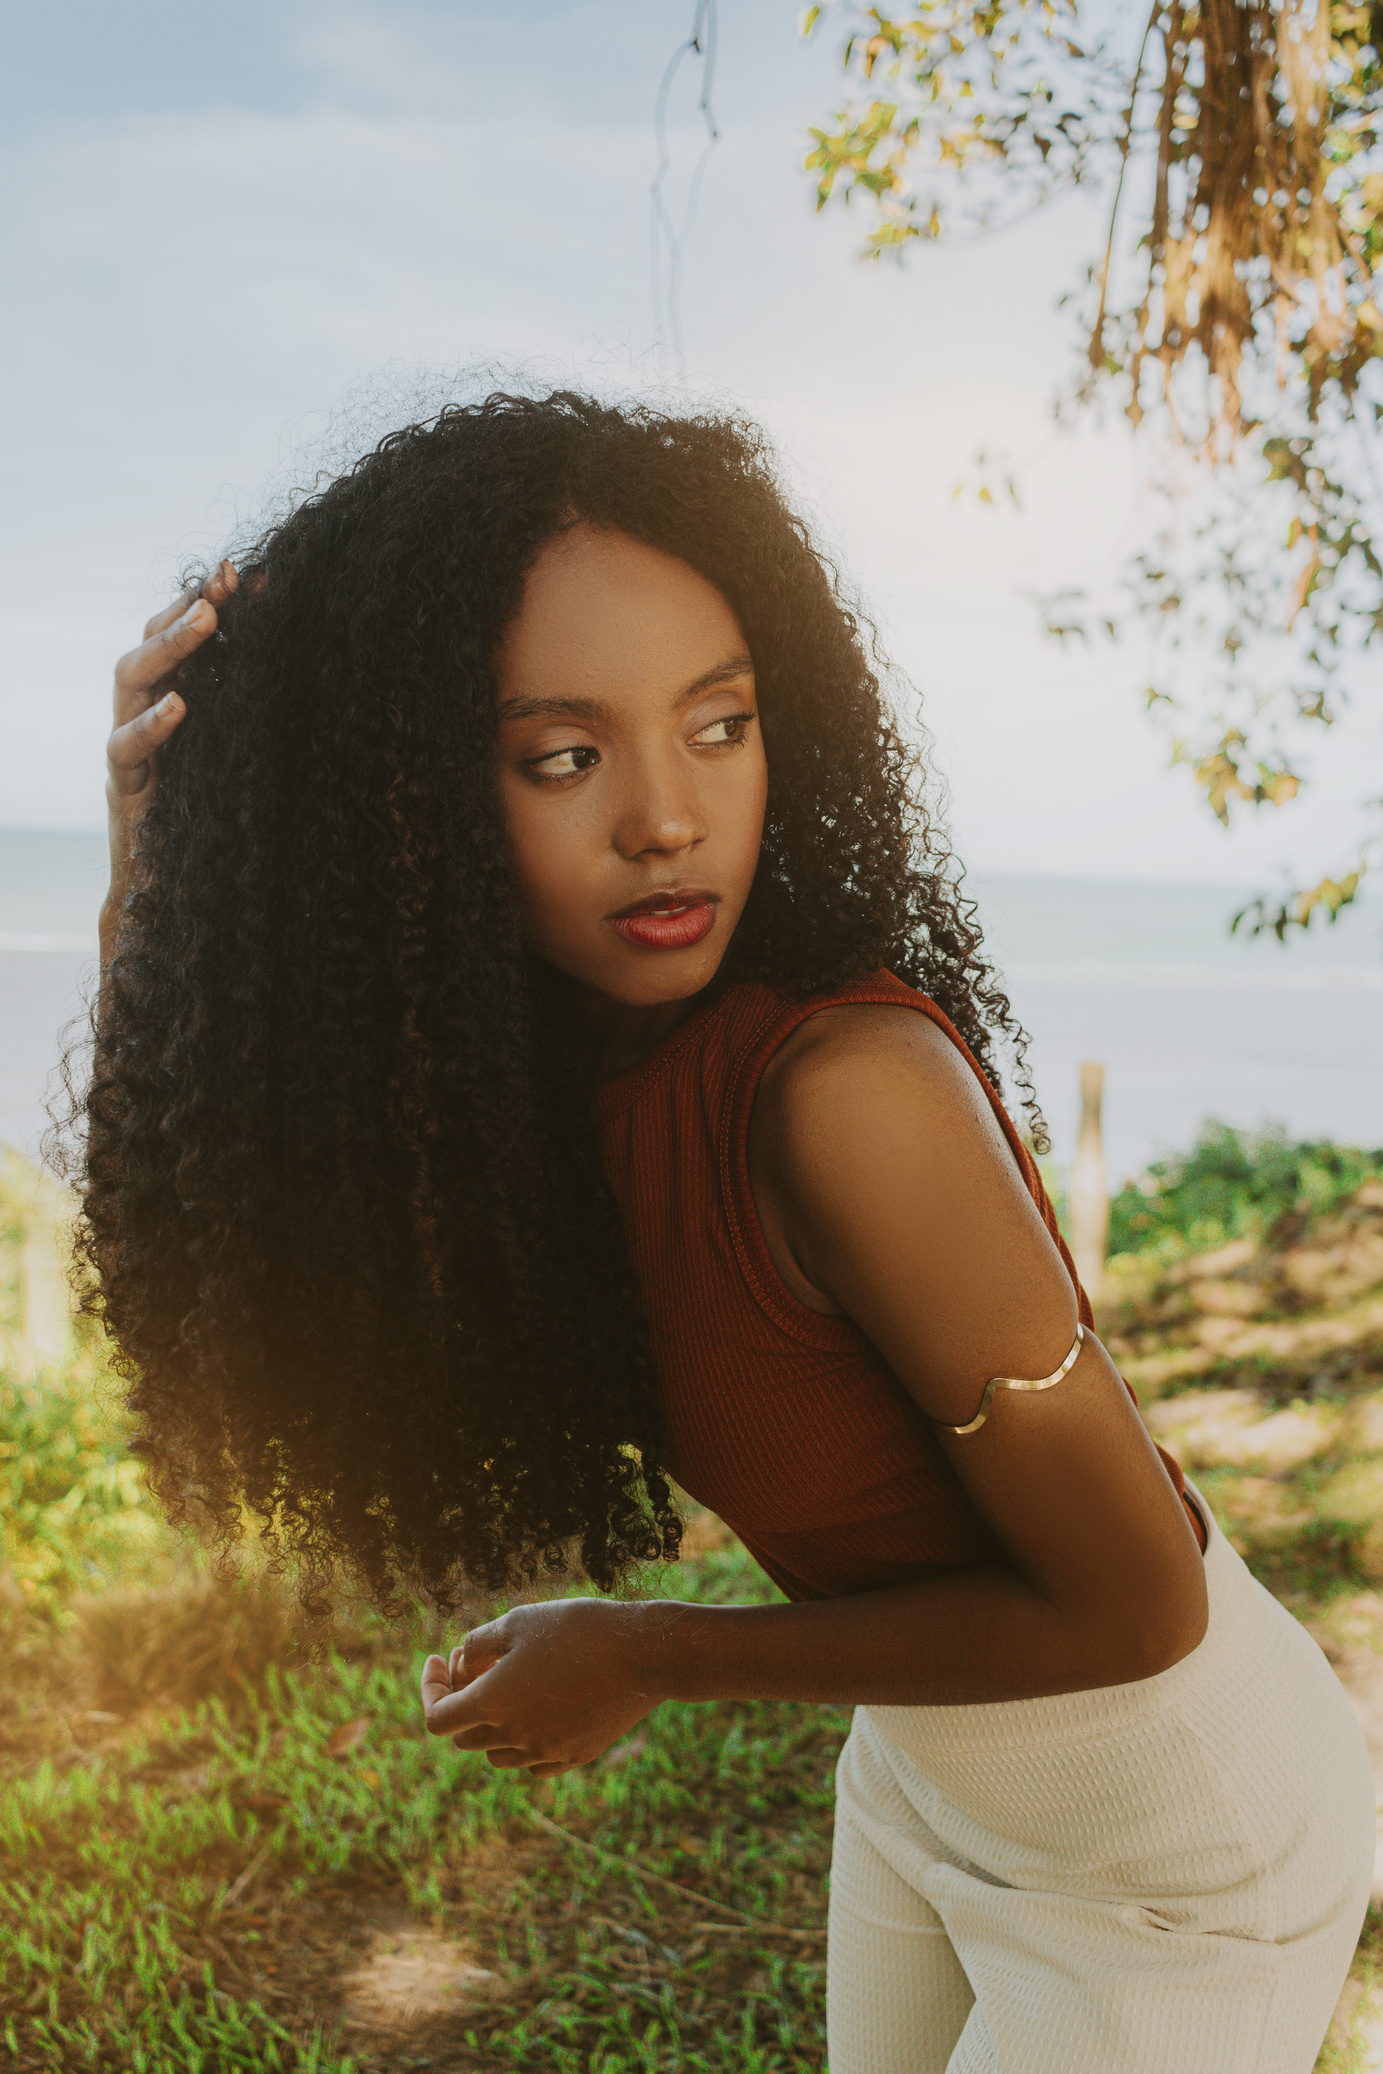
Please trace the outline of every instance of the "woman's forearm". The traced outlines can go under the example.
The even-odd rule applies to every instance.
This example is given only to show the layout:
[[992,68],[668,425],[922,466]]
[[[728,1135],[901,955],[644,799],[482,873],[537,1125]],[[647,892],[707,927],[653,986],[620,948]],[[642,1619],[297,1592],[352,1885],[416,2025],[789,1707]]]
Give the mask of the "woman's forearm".
[[661,1697],[688,1700],[793,1700],[840,1704],[935,1705],[996,1702],[1136,1681],[1170,1666],[1201,1638],[1153,1603],[1131,1616],[1111,1608],[1097,1615],[1057,1609],[1002,1563],[838,1599],[785,1605],[721,1607],[651,1601],[640,1607],[640,1644],[649,1678]]

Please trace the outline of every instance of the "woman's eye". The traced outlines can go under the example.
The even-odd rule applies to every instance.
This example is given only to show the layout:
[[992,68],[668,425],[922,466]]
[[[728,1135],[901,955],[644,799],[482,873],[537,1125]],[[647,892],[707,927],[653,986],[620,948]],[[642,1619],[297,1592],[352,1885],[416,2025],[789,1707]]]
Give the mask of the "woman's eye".
[[577,774],[592,767],[598,760],[598,750],[588,745],[581,745],[550,752],[543,756],[528,760],[526,767],[541,776],[561,778]]
[[718,718],[693,736],[693,741],[713,746],[742,740],[754,717],[752,713],[745,712]]

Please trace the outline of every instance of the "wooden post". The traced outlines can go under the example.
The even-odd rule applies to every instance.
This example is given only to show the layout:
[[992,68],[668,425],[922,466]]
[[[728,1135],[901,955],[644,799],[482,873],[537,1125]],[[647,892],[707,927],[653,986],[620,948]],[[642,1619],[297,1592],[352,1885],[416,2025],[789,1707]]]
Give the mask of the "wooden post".
[[71,1299],[64,1274],[62,1253],[73,1209],[72,1203],[21,1155],[0,1146],[0,1191],[3,1195],[5,1221],[18,1228],[17,1261],[19,1316],[4,1349],[21,1379],[29,1380],[36,1366],[60,1361],[70,1344]]
[[1081,1116],[1079,1136],[1071,1168],[1069,1197],[1073,1255],[1079,1277],[1093,1303],[1099,1300],[1104,1279],[1109,1230],[1110,1202],[1103,1152],[1101,1118],[1104,1066],[1096,1062],[1083,1062],[1080,1068]]
[[27,1380],[36,1363],[48,1364],[60,1360],[68,1345],[70,1305],[57,1248],[59,1236],[51,1224],[35,1221],[26,1228],[20,1251],[21,1309],[17,1349],[21,1375]]

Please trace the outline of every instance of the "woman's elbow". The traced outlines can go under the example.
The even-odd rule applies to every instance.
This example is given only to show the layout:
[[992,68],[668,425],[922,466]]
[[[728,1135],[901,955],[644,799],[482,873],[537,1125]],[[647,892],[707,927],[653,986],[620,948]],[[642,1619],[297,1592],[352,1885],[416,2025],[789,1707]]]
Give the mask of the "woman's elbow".
[[1119,1667],[1118,1676],[1108,1682],[1136,1683],[1170,1670],[1198,1647],[1207,1632],[1209,1610],[1203,1575],[1197,1573],[1184,1590],[1164,1596],[1154,1607],[1143,1607],[1117,1624],[1112,1651]]

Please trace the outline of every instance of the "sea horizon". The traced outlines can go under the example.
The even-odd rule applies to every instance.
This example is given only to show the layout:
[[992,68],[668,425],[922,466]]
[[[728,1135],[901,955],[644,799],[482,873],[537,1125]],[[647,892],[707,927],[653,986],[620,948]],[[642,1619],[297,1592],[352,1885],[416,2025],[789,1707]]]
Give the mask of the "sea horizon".
[[[1186,1148],[1209,1117],[1248,1131],[1279,1124],[1292,1136],[1378,1146],[1383,1138],[1383,901],[1373,892],[1331,924],[1293,933],[1286,944],[1228,934],[1228,919],[1254,892],[1244,883],[973,870],[964,880],[1015,1013],[1031,1035],[1029,1067],[1050,1127],[1058,1167],[1070,1159],[1077,1124],[1079,1063],[1094,1058],[1106,1066],[1105,1147],[1113,1187],[1165,1153]],[[108,872],[104,831],[0,829],[0,1139],[35,1157],[44,1126],[43,1093],[59,1057],[58,1031],[81,1011],[82,988],[95,982],[96,919]]]

